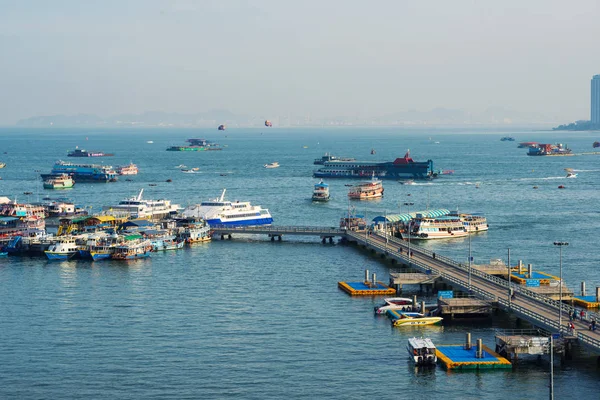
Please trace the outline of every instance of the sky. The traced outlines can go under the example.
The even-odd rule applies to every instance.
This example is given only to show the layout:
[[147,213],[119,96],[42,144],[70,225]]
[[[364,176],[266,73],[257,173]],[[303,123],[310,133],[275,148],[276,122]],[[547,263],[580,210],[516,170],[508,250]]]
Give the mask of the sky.
[[150,111],[192,113],[224,108],[240,114],[265,115],[307,114],[324,117],[347,116],[368,117],[415,109],[425,111],[438,107],[462,109],[478,112],[494,107],[547,115],[553,120],[589,119],[590,78],[600,72],[600,2],[596,0],[505,0],[501,1],[433,0],[389,0],[367,1],[341,0],[172,0],[68,1],[0,0],[0,125],[10,125],[23,118],[42,115],[90,113],[102,116]]

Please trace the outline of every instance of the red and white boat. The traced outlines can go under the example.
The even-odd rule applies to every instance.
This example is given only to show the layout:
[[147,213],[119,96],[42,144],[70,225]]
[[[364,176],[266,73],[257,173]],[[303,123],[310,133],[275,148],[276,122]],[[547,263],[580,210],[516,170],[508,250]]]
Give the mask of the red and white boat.
[[380,198],[383,196],[384,189],[382,185],[382,181],[377,178],[373,175],[371,180],[362,182],[354,186],[349,190],[348,197],[351,199],[362,200],[366,200]]
[[138,174],[138,168],[136,164],[130,163],[129,165],[119,166],[117,166],[116,170],[119,175],[134,175]]
[[413,306],[412,299],[399,297],[395,297],[393,298],[385,298],[383,304],[374,307],[375,314],[385,314],[389,310],[411,311]]

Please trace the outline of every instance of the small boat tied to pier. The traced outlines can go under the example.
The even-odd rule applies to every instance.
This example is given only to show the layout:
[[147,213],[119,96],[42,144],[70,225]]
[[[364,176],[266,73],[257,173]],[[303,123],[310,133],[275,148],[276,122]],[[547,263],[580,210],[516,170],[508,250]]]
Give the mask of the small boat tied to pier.
[[436,347],[433,343],[430,338],[418,338],[414,337],[408,339],[407,349],[409,356],[416,365],[420,366],[425,365],[433,366],[437,363]]

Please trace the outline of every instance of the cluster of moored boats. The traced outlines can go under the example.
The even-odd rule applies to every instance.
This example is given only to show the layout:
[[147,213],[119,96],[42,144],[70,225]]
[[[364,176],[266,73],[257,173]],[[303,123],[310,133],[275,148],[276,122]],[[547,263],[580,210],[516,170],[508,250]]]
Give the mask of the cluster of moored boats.
[[[103,207],[102,213],[90,215],[83,209],[71,203],[56,201],[40,204],[22,204],[0,197],[0,251],[15,255],[26,255],[45,254],[49,260],[64,260],[78,258],[95,260],[108,259],[124,260],[149,257],[151,252],[182,249],[184,245],[210,241],[213,226],[230,226],[271,224],[274,220],[268,210],[245,202],[225,200],[225,189],[220,197],[184,208],[165,200],[153,200],[143,199],[143,188],[138,195],[121,201],[117,204]],[[53,218],[58,224],[57,234],[49,234],[46,230],[46,218]]]

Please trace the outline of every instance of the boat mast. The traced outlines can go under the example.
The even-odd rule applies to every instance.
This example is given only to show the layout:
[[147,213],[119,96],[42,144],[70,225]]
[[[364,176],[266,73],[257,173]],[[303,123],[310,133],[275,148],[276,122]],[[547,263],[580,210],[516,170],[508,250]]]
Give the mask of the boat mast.
[[219,200],[221,202],[225,201],[224,200],[225,192],[226,192],[226,188],[224,188],[221,196]]

